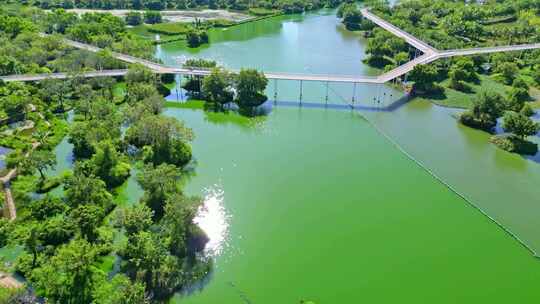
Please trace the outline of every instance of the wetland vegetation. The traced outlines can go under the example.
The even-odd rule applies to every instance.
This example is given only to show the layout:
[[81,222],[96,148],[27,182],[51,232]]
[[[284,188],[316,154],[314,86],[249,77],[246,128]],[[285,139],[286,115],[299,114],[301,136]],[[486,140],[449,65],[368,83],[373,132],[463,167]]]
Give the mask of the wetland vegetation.
[[[271,68],[289,70],[373,72],[359,60],[365,49],[365,63],[384,70],[403,63],[416,55],[404,42],[380,31],[361,18],[355,5],[347,4],[335,12],[278,17],[236,30],[207,33],[217,41],[213,47],[187,49],[173,43],[156,47],[132,34],[121,18],[96,12],[79,17],[58,9],[48,13],[28,6],[17,12],[1,11],[1,75],[68,71],[71,79],[0,83],[0,145],[11,150],[5,164],[19,173],[9,184],[17,206],[17,218],[0,220],[0,242],[3,271],[22,275],[30,290],[13,292],[1,289],[0,298],[25,303],[45,298],[52,303],[231,303],[251,301],[265,303],[324,303],[357,301],[359,287],[366,301],[464,303],[483,301],[502,303],[518,299],[527,304],[539,300],[534,288],[540,280],[538,263],[515,240],[412,162],[376,131],[368,120],[379,122],[383,129],[398,124],[400,132],[418,132],[423,141],[435,139],[425,130],[445,136],[446,147],[459,160],[426,162],[433,167],[462,162],[475,177],[491,152],[502,166],[486,165],[486,184],[460,175],[477,190],[457,185],[480,202],[491,201],[506,210],[507,197],[479,196],[474,192],[505,180],[515,200],[512,210],[537,210],[524,204],[537,194],[531,183],[539,181],[534,162],[486,149],[484,131],[497,134],[490,141],[511,152],[537,154],[536,144],[527,141],[539,131],[534,119],[537,51],[449,60],[417,67],[403,82],[412,86],[417,98],[395,113],[393,123],[383,122],[391,116],[377,111],[360,120],[356,112],[276,107],[265,118],[253,117],[253,109],[264,104],[273,86],[260,70]],[[523,22],[534,24],[539,9],[535,2],[486,2],[483,11],[478,34],[469,36],[470,23],[461,37],[448,28],[459,13],[471,9],[458,3],[405,1],[393,7],[373,4],[376,12],[431,42],[455,47],[484,45],[504,38],[484,32],[505,22],[519,28]],[[111,56],[112,50],[173,64],[175,55],[196,54],[184,66],[211,68],[209,77],[182,77],[182,88],[171,75],[157,76],[140,66],[132,65],[125,77],[82,79],[78,72],[128,67]],[[469,109],[457,115],[462,124],[482,130],[478,133],[455,125],[444,110],[422,103],[421,99]],[[97,54],[75,50],[62,44],[62,36],[106,48]],[[168,87],[189,93],[189,102],[163,101]],[[504,224],[530,220],[522,215],[505,218],[499,210],[486,209]],[[280,84],[280,99],[298,98],[296,85]],[[324,99],[324,86],[314,85],[306,88],[306,97]],[[342,50],[340,57],[325,61],[330,51],[325,46]],[[516,41],[535,41],[535,33],[512,37]],[[335,101],[350,88],[332,87]],[[158,30],[182,30],[168,23],[154,26]],[[236,75],[228,71],[246,65],[258,69],[243,69]],[[202,211],[213,215],[208,222],[197,217]],[[298,44],[318,46],[299,52]],[[234,104],[241,110],[222,111]],[[384,87],[385,94],[395,94],[391,87]],[[360,88],[367,97],[374,89]],[[293,49],[275,42],[289,41]],[[520,226],[528,241],[534,239]],[[333,225],[320,225],[322,217]],[[513,8],[499,12],[501,5]],[[40,30],[54,35],[43,37]]]

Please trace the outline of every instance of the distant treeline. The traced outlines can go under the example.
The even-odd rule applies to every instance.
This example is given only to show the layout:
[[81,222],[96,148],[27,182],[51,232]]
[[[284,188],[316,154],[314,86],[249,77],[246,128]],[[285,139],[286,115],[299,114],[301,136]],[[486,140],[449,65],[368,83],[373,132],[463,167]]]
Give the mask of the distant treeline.
[[37,0],[35,1],[28,1],[32,4],[45,9],[60,8],[68,9],[75,8],[102,9],[132,9],[139,10],[143,9],[152,10],[179,9],[189,9],[206,7],[213,9],[247,10],[252,7],[282,10],[287,13],[297,13],[309,10],[327,7],[336,7],[345,0]]

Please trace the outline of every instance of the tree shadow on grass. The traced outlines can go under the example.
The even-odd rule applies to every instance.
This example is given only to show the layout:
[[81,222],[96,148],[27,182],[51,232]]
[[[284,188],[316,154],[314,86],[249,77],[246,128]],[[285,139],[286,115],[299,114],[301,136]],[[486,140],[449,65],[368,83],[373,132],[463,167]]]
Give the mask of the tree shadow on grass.
[[445,93],[443,88],[441,88],[441,89],[426,93],[416,95],[416,96],[421,97],[428,99],[439,100],[444,100],[448,98],[446,94]]

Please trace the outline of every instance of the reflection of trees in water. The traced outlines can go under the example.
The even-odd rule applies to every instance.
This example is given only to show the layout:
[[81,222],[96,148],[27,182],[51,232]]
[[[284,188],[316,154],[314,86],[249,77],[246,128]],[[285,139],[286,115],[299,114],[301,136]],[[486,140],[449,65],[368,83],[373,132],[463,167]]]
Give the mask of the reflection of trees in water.
[[257,126],[266,119],[267,115],[271,112],[271,105],[268,101],[259,107],[239,108],[236,104],[232,103],[227,104],[222,107],[211,103],[205,103],[204,109],[206,121],[216,124],[232,124],[247,129],[252,129]]
[[[209,284],[212,279],[214,275],[214,266],[210,267],[210,271],[208,272],[198,280],[191,282],[183,287],[178,294],[182,297],[192,295],[198,292],[202,292],[205,287]],[[213,266],[213,262],[209,262],[212,264]]]
[[279,33],[283,27],[282,22],[285,21],[293,21],[297,19],[304,19],[300,16],[281,16],[277,17],[274,17],[254,22],[250,22],[240,25],[227,28],[215,28],[210,31],[210,43],[232,41],[245,41],[265,36]]

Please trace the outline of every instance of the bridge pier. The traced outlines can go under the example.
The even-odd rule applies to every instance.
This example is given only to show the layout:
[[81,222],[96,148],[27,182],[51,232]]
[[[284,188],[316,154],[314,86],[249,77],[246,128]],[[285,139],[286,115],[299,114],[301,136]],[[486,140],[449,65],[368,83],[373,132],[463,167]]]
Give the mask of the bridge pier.
[[299,99],[300,105],[302,105],[303,89],[303,80],[300,80],[300,92]]
[[356,82],[354,82],[353,85],[353,90],[351,102],[352,102],[352,106],[354,107],[355,100],[356,90]]
[[326,91],[325,102],[326,106],[328,104],[329,94],[329,83],[327,80],[326,85]]
[[179,83],[180,89],[180,93],[181,101],[184,101],[184,97],[183,93],[182,82],[183,75],[180,75],[180,79]]
[[274,104],[278,103],[277,102],[277,95],[278,97],[277,88],[277,79],[274,79]]

